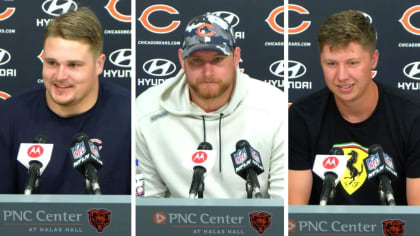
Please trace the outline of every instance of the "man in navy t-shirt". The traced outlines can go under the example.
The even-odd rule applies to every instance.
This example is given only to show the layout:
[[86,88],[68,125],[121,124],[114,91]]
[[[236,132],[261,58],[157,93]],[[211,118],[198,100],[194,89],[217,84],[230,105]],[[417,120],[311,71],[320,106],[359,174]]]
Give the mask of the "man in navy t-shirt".
[[0,109],[4,111],[0,117],[0,193],[23,193],[28,170],[17,158],[20,144],[33,142],[34,138],[40,135],[47,137],[50,143],[54,145],[50,161],[40,177],[38,193],[45,194],[86,194],[85,177],[73,167],[74,158],[69,153],[74,137],[78,133],[82,132],[88,135],[90,142],[96,146],[103,164],[102,168],[96,170],[102,194],[130,194],[130,152],[130,95],[129,91],[112,84],[99,80],[98,76],[102,73],[105,60],[105,56],[102,52],[103,47],[102,30],[100,23],[94,13],[87,8],[81,8],[76,11],[70,11],[56,18],[49,23],[45,31],[43,46],[44,54],[44,60],[42,73],[45,88],[41,86],[18,94],[0,104]]

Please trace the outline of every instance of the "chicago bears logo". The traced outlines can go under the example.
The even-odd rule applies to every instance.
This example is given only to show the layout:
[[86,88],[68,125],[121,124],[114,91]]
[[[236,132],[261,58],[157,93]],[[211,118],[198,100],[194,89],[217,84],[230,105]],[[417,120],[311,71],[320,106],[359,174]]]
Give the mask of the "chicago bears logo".
[[106,6],[105,7],[109,14],[115,19],[119,21],[127,23],[131,22],[131,15],[125,15],[119,12],[116,6],[119,1],[120,0],[109,0]]
[[15,11],[15,8],[13,7],[10,7],[6,8],[6,10],[2,12],[0,12],[0,21],[6,20],[7,19],[13,15]]
[[[284,34],[285,29],[277,23],[277,17],[285,11],[285,7],[283,5],[272,10],[266,20],[265,20],[272,30],[278,33],[283,34]],[[308,29],[311,24],[311,21],[302,21],[298,26],[294,27],[289,27],[288,33],[291,34],[298,34],[303,32]],[[311,14],[308,10],[301,6],[293,4],[289,4],[287,10],[296,12],[299,14],[304,15]]]
[[0,91],[0,101],[3,100],[5,100],[11,97],[11,95],[3,91]]
[[263,234],[263,233],[271,224],[271,214],[263,212],[256,212],[249,214],[250,219],[250,223],[251,227],[258,231],[259,234]]
[[406,223],[400,220],[387,220],[382,222],[383,226],[383,232],[385,236],[402,236],[404,235],[405,227],[404,229],[405,224]]
[[169,33],[173,31],[178,28],[178,26],[182,23],[178,20],[175,20],[166,26],[161,27],[153,24],[149,21],[150,16],[154,13],[157,12],[165,12],[172,15],[177,15],[179,14],[178,10],[172,7],[172,6],[161,4],[158,4],[150,6],[143,11],[139,19],[138,19],[147,30],[154,33],[159,34],[164,34]]
[[105,209],[94,209],[88,211],[89,215],[89,222],[93,227],[97,229],[98,232],[102,232],[105,227],[106,226],[110,224],[110,220],[111,211],[109,211]]
[[419,12],[420,12],[420,5],[415,5],[406,10],[403,15],[399,21],[403,26],[406,30],[412,34],[416,35],[420,35],[420,28],[413,25],[410,20],[413,15]]

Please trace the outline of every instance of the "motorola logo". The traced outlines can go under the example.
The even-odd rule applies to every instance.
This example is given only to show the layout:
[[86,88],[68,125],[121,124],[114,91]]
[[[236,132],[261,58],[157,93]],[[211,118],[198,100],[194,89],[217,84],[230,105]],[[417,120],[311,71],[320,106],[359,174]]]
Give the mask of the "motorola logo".
[[44,12],[52,16],[58,16],[71,10],[77,10],[77,4],[72,0],[47,0],[42,4],[42,8]]
[[420,61],[416,61],[408,64],[403,68],[403,73],[409,78],[416,80],[420,80]]
[[[291,79],[295,79],[301,77],[306,73],[306,69],[305,65],[297,61],[289,60],[288,65],[288,78]],[[269,68],[270,72],[275,76],[284,78],[285,73],[284,69],[284,60],[280,60],[272,63]]]
[[0,65],[3,65],[7,63],[11,60],[11,54],[7,51],[5,49],[1,49],[0,47]]
[[240,18],[235,14],[231,12],[225,11],[216,11],[211,13],[222,18],[230,24],[233,28],[239,24],[240,20]]
[[109,57],[111,63],[117,66],[125,68],[130,68],[131,66],[131,49],[120,49],[112,52]]
[[151,59],[147,61],[143,64],[143,70],[148,74],[154,76],[167,76],[175,72],[176,68],[176,64],[171,61],[166,59],[158,58],[154,58],[156,59]]

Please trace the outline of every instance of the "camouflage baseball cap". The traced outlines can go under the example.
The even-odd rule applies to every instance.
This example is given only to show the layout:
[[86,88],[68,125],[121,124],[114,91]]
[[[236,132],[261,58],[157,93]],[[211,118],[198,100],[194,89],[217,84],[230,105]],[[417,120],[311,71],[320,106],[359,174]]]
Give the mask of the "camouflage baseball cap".
[[207,13],[202,15],[194,17],[187,25],[184,34],[184,41],[182,47],[183,51],[182,55],[182,59],[184,59],[194,52],[200,50],[213,50],[218,52],[224,55],[230,55],[233,49],[235,41],[234,36],[233,28],[222,18],[217,16],[210,13]]

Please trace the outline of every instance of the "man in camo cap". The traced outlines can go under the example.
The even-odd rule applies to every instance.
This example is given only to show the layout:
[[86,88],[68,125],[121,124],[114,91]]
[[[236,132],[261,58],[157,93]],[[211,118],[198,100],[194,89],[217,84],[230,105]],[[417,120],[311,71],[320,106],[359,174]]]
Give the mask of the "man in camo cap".
[[246,198],[245,180],[236,174],[230,154],[236,150],[236,143],[240,140],[247,140],[252,147],[259,152],[264,170],[258,177],[262,197],[278,198],[282,196],[284,182],[283,175],[283,152],[284,116],[282,107],[286,107],[286,100],[280,90],[240,72],[238,68],[241,50],[236,46],[232,27],[223,18],[207,13],[192,19],[186,26],[183,45],[177,52],[182,68],[176,76],[155,87],[148,89],[136,99],[136,154],[139,161],[139,169],[144,176],[144,197],[191,197],[190,190],[193,173],[194,159],[197,148],[202,142],[209,142],[215,152],[214,159],[209,156],[205,163],[206,169],[204,198]]

